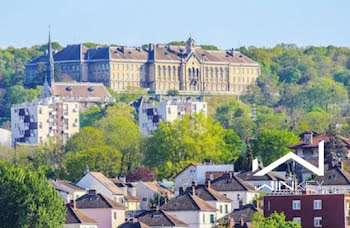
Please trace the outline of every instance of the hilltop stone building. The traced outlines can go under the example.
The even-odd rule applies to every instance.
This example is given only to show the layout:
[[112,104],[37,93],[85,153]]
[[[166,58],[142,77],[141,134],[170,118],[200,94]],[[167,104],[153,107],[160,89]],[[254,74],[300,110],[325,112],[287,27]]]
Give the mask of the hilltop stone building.
[[[73,45],[69,45],[63,49],[53,54],[55,69],[62,77],[67,77],[78,82],[100,82],[116,91],[124,91],[131,87],[143,87],[154,93],[164,94],[171,90],[177,90],[184,94],[241,94],[245,92],[248,85],[254,84],[260,73],[260,68],[259,64],[239,52],[232,49],[228,51],[220,50],[206,50],[201,47],[196,45],[194,40],[190,37],[187,41],[185,46],[175,46],[164,44],[151,44],[147,47],[109,47],[87,48],[81,44]],[[43,65],[47,66],[51,64],[49,55],[45,54],[35,59],[26,65],[26,83],[29,84],[33,80],[39,76]]]

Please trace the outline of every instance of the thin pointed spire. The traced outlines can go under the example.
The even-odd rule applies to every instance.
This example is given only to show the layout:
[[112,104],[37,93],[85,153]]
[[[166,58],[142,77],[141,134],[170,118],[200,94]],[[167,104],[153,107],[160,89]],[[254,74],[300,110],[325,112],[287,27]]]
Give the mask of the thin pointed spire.
[[50,27],[49,25],[49,30],[48,43],[48,47],[49,67],[47,78],[47,81],[51,87],[54,82],[54,63],[53,52],[52,48],[51,37]]

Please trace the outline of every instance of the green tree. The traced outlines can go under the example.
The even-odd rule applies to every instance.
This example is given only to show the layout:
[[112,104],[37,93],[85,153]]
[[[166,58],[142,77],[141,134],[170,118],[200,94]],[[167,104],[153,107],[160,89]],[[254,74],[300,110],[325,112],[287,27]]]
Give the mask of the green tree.
[[329,162],[334,162],[338,163],[339,162],[343,159],[347,158],[348,151],[344,143],[341,139],[334,124],[330,124],[327,130],[327,135],[329,136],[329,140],[325,145],[325,160]]
[[115,148],[122,153],[122,163],[121,172],[125,174],[126,173],[133,172],[136,168],[140,166],[143,159],[143,154],[140,146],[142,142],[142,137],[138,126],[132,121],[124,117],[110,115],[100,120],[97,124],[97,128],[101,131],[106,138],[106,143],[111,146]]
[[86,150],[92,148],[100,147],[105,145],[106,143],[106,139],[102,132],[95,128],[91,127],[84,127],[77,133],[72,136],[68,141],[65,148],[67,152],[77,152]]
[[110,146],[100,146],[76,152],[70,152],[66,154],[65,165],[67,170],[67,174],[66,179],[76,183],[80,178],[82,178],[87,167],[91,171],[101,172],[108,177],[114,177],[118,175],[120,170],[122,154],[116,149]]
[[267,165],[271,163],[284,155],[289,152],[288,146],[299,141],[299,138],[292,133],[286,130],[280,130],[274,129],[270,130],[266,129],[261,132],[261,133],[256,142],[253,150],[255,156],[261,156],[263,164]]
[[0,223],[4,227],[15,228],[19,227],[24,228],[36,227],[41,228],[54,228],[63,227],[65,220],[65,209],[62,198],[54,188],[50,186],[50,185],[43,173],[25,170],[21,168],[0,163],[0,193],[1,191],[0,204],[4,209],[0,211]]
[[[235,160],[240,155],[236,153],[240,147],[240,143],[237,135],[231,130],[227,132],[223,129],[219,123],[215,123],[211,117],[206,118],[203,114],[194,114],[196,115],[189,116],[185,115],[179,120],[169,123],[159,123],[159,127],[145,143],[146,148],[146,157],[145,164],[156,171],[160,178],[173,176],[191,162],[201,162],[205,160],[210,160],[216,162],[230,162]],[[234,146],[237,141],[237,147]]]
[[285,217],[284,213],[279,213],[275,212],[270,215],[270,216],[265,218],[261,213],[257,212],[253,214],[252,221],[252,227],[257,228],[301,228],[301,226],[299,223],[291,221],[285,221]]
[[235,118],[241,117],[245,117],[249,116],[250,112],[250,111],[249,107],[237,101],[231,101],[228,103],[224,104],[220,106],[216,109],[215,119],[220,122],[223,127],[225,128],[229,128],[231,121]]
[[294,131],[296,134],[300,134],[305,131],[310,130],[314,131],[320,134],[325,133],[332,119],[331,115],[327,113],[322,110],[316,110],[311,112],[310,112],[303,116],[301,118],[296,124]]

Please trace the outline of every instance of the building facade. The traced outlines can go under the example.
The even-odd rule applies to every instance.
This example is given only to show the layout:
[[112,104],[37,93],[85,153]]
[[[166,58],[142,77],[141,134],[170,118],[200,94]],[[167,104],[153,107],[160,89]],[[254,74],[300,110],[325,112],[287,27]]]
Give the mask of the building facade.
[[205,164],[207,163],[199,164],[193,163],[191,164],[190,164],[181,171],[175,176],[175,195],[179,194],[180,187],[181,188],[185,190],[185,189],[191,186],[194,182],[198,184],[205,184],[206,182],[206,175],[207,173],[218,172],[233,172],[235,167],[231,164]]
[[64,143],[75,133],[79,132],[79,104],[75,102],[63,102],[58,98],[50,97],[45,99],[41,99],[28,103],[26,102],[21,104],[13,105],[11,108],[11,118],[12,140],[12,144],[20,143],[37,144],[46,142],[50,139],[56,141],[60,141]]
[[276,195],[264,196],[264,216],[267,217],[275,211],[279,213],[284,212],[287,221],[295,221],[301,223],[302,228],[321,227],[337,227],[341,228],[346,227],[350,227],[350,194],[305,194],[301,195],[294,194],[290,195]]
[[[69,45],[65,48],[53,54],[56,72],[61,78],[84,82],[100,82],[116,91],[126,91],[130,87],[141,87],[146,88],[155,93],[165,94],[170,90],[177,90],[185,94],[241,94],[247,91],[247,86],[255,83],[256,79],[260,74],[260,68],[259,64],[239,52],[232,49],[228,51],[222,50],[206,50],[201,47],[196,45],[194,40],[190,37],[187,41],[185,46],[176,46],[165,44],[149,44],[148,47],[110,47],[86,48],[82,44],[74,45]],[[41,76],[49,64],[48,60],[49,56],[45,54],[33,60],[26,65],[26,84],[29,85],[34,80]]]
[[151,136],[152,132],[156,130],[159,122],[171,122],[179,118],[183,115],[190,115],[196,113],[202,113],[207,114],[207,104],[202,98],[178,97],[167,97],[157,96],[155,97],[143,97],[138,111],[139,115],[139,122],[140,130],[143,136],[147,137]]

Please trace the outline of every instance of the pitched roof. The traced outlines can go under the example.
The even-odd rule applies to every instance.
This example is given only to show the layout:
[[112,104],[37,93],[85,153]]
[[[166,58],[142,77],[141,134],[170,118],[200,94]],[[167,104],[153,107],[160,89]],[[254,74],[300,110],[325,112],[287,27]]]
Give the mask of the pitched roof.
[[[228,202],[232,202],[230,201],[232,200],[227,197],[216,191],[212,188],[211,187],[209,188],[204,185],[196,185],[195,188],[196,193],[195,195],[205,201],[211,201]],[[188,187],[185,192],[192,193],[192,187]]]
[[252,217],[255,212],[259,212],[262,213],[264,212],[260,209],[255,207],[251,204],[246,204],[248,205],[241,206],[240,208],[236,209],[219,220],[232,220],[232,218],[235,222],[236,223],[240,223],[242,219],[244,223],[251,222]]
[[160,184],[157,182],[142,182],[146,185],[155,191],[161,194],[173,195],[173,192],[164,186]]
[[308,184],[313,185],[317,185],[322,182],[322,186],[331,185],[349,185],[350,187],[350,173],[344,170],[337,166],[330,169],[325,172],[324,176],[319,176],[314,179],[313,180],[313,181]]
[[160,208],[163,210],[166,211],[217,211],[217,209],[204,201],[200,198],[189,193],[184,193],[170,200]]
[[186,170],[190,167],[193,166],[195,167],[202,164],[200,163],[191,163],[189,164],[178,173],[173,177],[175,178],[180,175],[180,174]]
[[102,98],[112,98],[111,94],[110,94],[102,83],[93,83],[81,82],[79,83],[75,82],[55,82],[52,86],[52,92],[54,96],[65,97],[86,97],[93,98],[91,97]]
[[211,188],[212,188],[217,191],[255,191],[255,187],[252,185],[244,181],[240,178],[234,175],[228,175],[227,173],[222,176],[212,181],[211,182]]
[[[65,180],[56,180],[55,182],[59,184],[63,185],[76,191],[86,191],[86,190],[82,188],[77,186],[70,182]],[[53,183],[55,186],[56,187],[55,183],[53,181]]]
[[[76,202],[76,206],[78,209],[87,208],[106,208],[121,209],[121,210],[125,209],[125,207],[106,196],[99,193],[98,194],[94,194],[88,193],[75,200],[77,201]],[[72,203],[69,204],[72,206]]]
[[[241,53],[237,51],[232,52],[223,50],[206,50],[199,46],[197,46],[192,54],[198,59],[205,62],[218,62],[228,64],[230,63],[235,64],[249,64],[258,66],[259,64]],[[156,60],[169,61],[180,61],[184,57],[188,57],[186,51],[186,47],[182,46],[175,46],[162,44],[155,45]]]
[[78,209],[74,209],[69,205],[67,205],[66,218],[65,224],[98,224],[98,222],[92,218],[86,215]]
[[[87,52],[90,50],[81,44],[74,44],[72,45],[68,45],[64,48],[61,50],[54,53],[53,56],[54,61],[75,61],[86,60],[87,58]],[[49,59],[49,57],[47,53],[46,53],[29,62],[28,64],[33,64],[41,62],[47,63]]]
[[110,179],[105,176],[100,172],[89,172],[89,174],[90,174],[102,184],[114,194],[119,195],[123,195],[123,191],[114,184]]
[[[290,146],[289,147],[290,149],[307,148],[317,148],[319,143],[323,140],[326,142],[330,141],[329,140],[329,136],[325,134],[321,135],[315,136],[313,136],[311,145],[304,142],[306,141],[302,140],[297,143]],[[349,148],[350,146],[350,139],[348,138],[342,137],[344,136],[339,136],[339,137],[345,145],[345,146]]]
[[134,221],[128,221],[118,226],[118,228],[149,228],[149,226],[142,222],[138,221],[132,222]]
[[246,171],[241,173],[237,175],[238,177],[245,181],[255,181],[272,180],[281,180],[285,181],[286,179],[285,177],[281,176],[276,173],[272,171],[269,172],[263,176],[255,176],[253,175],[264,168],[264,166],[260,164],[259,165],[258,169],[254,172],[250,171]]
[[127,195],[124,196],[125,200],[128,202],[139,202],[140,200],[140,198],[136,196],[131,195],[128,191]]
[[137,216],[137,219],[142,222],[152,227],[153,226],[163,227],[174,226],[187,227],[188,225],[182,221],[175,217],[169,214],[162,210],[158,210],[160,211],[146,211]]

